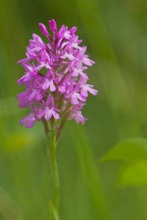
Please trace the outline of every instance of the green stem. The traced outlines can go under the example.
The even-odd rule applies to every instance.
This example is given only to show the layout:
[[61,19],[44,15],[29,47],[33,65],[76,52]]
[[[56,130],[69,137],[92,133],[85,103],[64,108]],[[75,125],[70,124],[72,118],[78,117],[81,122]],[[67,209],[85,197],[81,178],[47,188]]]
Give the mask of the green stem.
[[45,133],[47,137],[48,139],[49,137],[50,130],[47,122],[43,116],[42,121],[44,128]]
[[59,207],[59,202],[60,186],[59,180],[58,167],[56,157],[56,149],[57,145],[56,138],[56,131],[55,122],[54,120],[52,124],[51,135],[50,152],[50,157],[53,174],[54,182],[54,192],[53,199],[51,207],[54,219],[55,220],[59,220],[59,218],[60,220],[58,211]]

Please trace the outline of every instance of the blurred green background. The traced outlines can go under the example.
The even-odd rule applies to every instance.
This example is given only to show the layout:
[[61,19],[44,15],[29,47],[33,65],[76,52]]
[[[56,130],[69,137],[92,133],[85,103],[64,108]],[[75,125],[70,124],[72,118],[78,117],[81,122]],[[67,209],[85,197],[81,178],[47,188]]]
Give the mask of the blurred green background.
[[62,1],[36,0],[0,0],[0,220],[49,220],[49,205],[48,200],[52,193],[50,189],[51,182],[50,167],[46,153],[47,143],[42,124],[38,123],[31,129],[20,127],[19,121],[28,111],[17,108],[16,94],[23,90],[16,82],[24,72],[22,68],[15,63],[25,57],[25,49],[33,33],[41,34],[37,23],[42,22],[47,25],[47,21],[53,18],[57,21],[58,27],[62,24],[78,27],[78,33],[84,44],[88,46],[88,51],[91,59],[95,60],[96,64],[88,70],[90,81],[101,92],[95,97],[90,96],[84,110],[84,114],[88,119],[84,126],[78,125],[71,121],[67,122],[58,147],[58,160],[60,173],[61,191],[60,214],[62,220],[147,220],[147,113],[147,0],[66,0]]

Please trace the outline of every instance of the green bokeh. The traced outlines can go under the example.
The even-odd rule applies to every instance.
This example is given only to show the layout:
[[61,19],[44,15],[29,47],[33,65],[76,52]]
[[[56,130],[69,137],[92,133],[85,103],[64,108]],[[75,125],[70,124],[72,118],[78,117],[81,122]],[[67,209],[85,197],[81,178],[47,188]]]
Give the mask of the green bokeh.
[[[62,1],[36,0],[0,0],[0,126],[0,220],[49,220],[49,206],[48,199],[51,195],[50,187],[52,183],[49,164],[46,153],[47,141],[41,123],[36,124],[34,128],[28,129],[19,126],[19,120],[26,114],[28,110],[18,109],[15,95],[24,89],[18,86],[16,82],[23,73],[23,69],[15,63],[25,56],[25,50],[32,33],[40,34],[38,23],[42,22],[47,25],[49,19],[54,18],[59,26],[63,24],[78,27],[78,34],[88,48],[88,52],[96,64],[88,70],[90,81],[100,91],[96,97],[90,96],[83,112],[88,120],[84,126],[76,125],[75,122],[69,121],[66,126],[58,146],[58,157],[61,185],[61,203],[60,208],[61,220],[110,220],[147,220],[147,177],[143,177],[142,181],[138,181],[135,174],[142,178],[141,173],[143,169],[143,176],[147,175],[147,160],[134,161],[132,165],[129,160],[123,164],[119,161],[109,161],[105,163],[99,164],[99,159],[115,145],[127,138],[141,137],[147,139],[147,21],[147,0],[68,0]],[[119,180],[123,183],[118,184]]]

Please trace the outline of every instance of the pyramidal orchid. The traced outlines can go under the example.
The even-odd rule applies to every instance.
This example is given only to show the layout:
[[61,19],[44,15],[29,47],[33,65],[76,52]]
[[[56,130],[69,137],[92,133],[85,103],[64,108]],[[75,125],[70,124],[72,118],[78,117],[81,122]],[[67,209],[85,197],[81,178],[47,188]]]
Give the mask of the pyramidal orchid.
[[42,121],[44,126],[47,137],[51,140],[50,153],[53,168],[55,175],[55,195],[56,201],[53,205],[55,210],[57,210],[59,193],[59,185],[57,167],[55,156],[56,145],[56,141],[59,137],[64,125],[67,120],[73,119],[78,123],[84,124],[86,120],[82,113],[82,110],[86,102],[89,92],[93,95],[97,95],[97,90],[93,88],[93,85],[88,84],[88,76],[85,72],[90,65],[91,67],[94,63],[86,53],[86,46],[80,46],[82,41],[75,33],[77,29],[76,27],[69,28],[63,24],[58,30],[55,20],[53,18],[49,23],[50,33],[47,29],[44,24],[40,23],[39,25],[42,33],[46,38],[45,43],[38,34],[33,34],[26,49],[26,58],[18,61],[19,64],[21,64],[25,71],[24,75],[17,81],[19,85],[24,85],[25,89],[26,90],[16,96],[19,102],[19,107],[24,108],[28,106],[31,112],[20,121],[21,125],[25,124],[25,128],[30,128],[38,121]]
[[82,114],[82,109],[84,106],[89,93],[96,96],[97,92],[93,87],[93,85],[87,84],[88,78],[87,74],[85,72],[88,66],[92,66],[95,63],[86,55],[86,46],[79,46],[82,42],[75,33],[77,28],[73,27],[69,30],[67,26],[62,25],[58,31],[55,20],[53,19],[49,21],[49,26],[51,31],[51,35],[43,23],[39,24],[42,34],[48,39],[45,43],[38,34],[33,34],[29,44],[26,49],[26,58],[18,61],[18,63],[22,65],[26,73],[18,80],[18,85],[24,84],[25,88],[25,91],[17,95],[19,102],[19,106],[23,108],[28,107],[30,108],[30,113],[19,122],[22,126],[24,123],[27,128],[32,127],[36,121],[49,121],[56,120],[58,123],[56,127],[58,133],[60,133],[61,124],[68,119],[74,119],[78,123],[84,124],[86,119]]

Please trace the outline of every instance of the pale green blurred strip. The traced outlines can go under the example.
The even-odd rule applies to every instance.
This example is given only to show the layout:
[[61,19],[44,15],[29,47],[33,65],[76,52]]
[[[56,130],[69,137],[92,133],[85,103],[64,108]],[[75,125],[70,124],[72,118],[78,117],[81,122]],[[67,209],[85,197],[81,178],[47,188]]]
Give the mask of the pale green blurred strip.
[[88,135],[82,127],[78,125],[74,125],[67,130],[69,130],[71,139],[75,146],[75,149],[77,153],[80,168],[83,175],[87,184],[93,200],[93,205],[95,206],[98,216],[102,220],[106,220],[111,219],[105,195],[103,186],[102,185],[101,178],[98,166],[96,163],[96,159],[93,154],[92,149],[92,147],[89,142]]
[[[0,20],[0,28],[1,26],[0,34],[0,38],[4,40],[3,41],[5,44],[5,48],[6,48],[8,52],[12,52],[15,58],[17,50],[15,51],[10,51],[10,48],[13,46],[16,46],[16,49],[21,49],[18,47],[23,47],[22,43],[24,43],[24,36],[26,36],[26,33],[24,28],[23,23],[21,20],[21,16],[18,5],[19,0],[8,1],[10,0],[1,0],[0,15],[1,19]],[[20,39],[20,41],[17,40]],[[13,56],[12,57],[13,59]]]
[[105,22],[102,12],[99,5],[99,1],[93,0],[77,0],[76,3],[78,11],[82,21],[82,23],[88,36],[89,44],[93,52],[93,54],[97,54],[96,59],[95,59],[98,72],[95,72],[95,81],[97,81],[97,78],[101,81],[96,83],[101,85],[100,93],[106,95],[107,101],[110,104],[113,116],[116,121],[117,128],[120,140],[122,137],[122,132],[121,125],[117,124],[117,120],[115,114],[118,110],[125,106],[128,112],[131,112],[131,97],[123,75],[123,72],[118,63],[118,58],[113,45],[107,28]]
[[[100,6],[101,1],[91,0],[93,1],[88,0],[84,1],[80,0],[77,3],[79,13],[88,36],[90,46],[97,55],[96,60],[99,77],[101,85],[100,93],[106,94],[109,102],[111,106],[113,115],[116,122],[120,140],[125,132],[117,118],[116,112],[122,111],[122,110],[132,117],[133,113],[136,120],[136,122],[132,123],[132,127],[130,127],[131,134],[135,135],[139,132],[139,128],[141,128],[142,120],[140,116],[144,110],[144,95],[146,91],[145,82],[137,81],[141,79],[133,76],[133,72],[143,75],[143,71],[146,71],[147,67],[146,56],[147,52],[146,47],[146,43],[147,41],[140,28],[135,25],[135,21],[132,20],[129,14],[125,13],[125,9],[120,5],[123,3],[115,2],[106,2],[102,5],[108,4],[104,8],[104,12]],[[136,108],[136,104],[139,99],[143,101],[140,106]],[[124,64],[120,66],[121,61]],[[84,7],[81,7],[83,3]],[[109,13],[107,16],[107,10]],[[122,61],[120,60],[122,55]]]
[[21,220],[22,218],[20,212],[16,206],[16,204],[14,204],[14,202],[10,196],[4,189],[0,187],[0,214],[2,214],[2,216],[3,216],[5,220]]
[[117,57],[114,50],[110,37],[108,34],[107,30],[101,11],[99,7],[99,4],[97,0],[77,0],[76,3],[77,8],[83,25],[88,36],[89,42],[90,45],[93,51],[98,51],[100,57],[107,58],[109,59],[115,63],[117,63]]
[[27,32],[22,21],[21,13],[19,9],[19,1],[17,0],[10,1],[8,0],[1,0],[0,7],[0,45],[2,50],[0,52],[0,57],[2,57],[3,61],[3,69],[1,70],[0,75],[2,75],[3,82],[1,82],[1,86],[2,94],[0,94],[0,96],[5,97],[9,97],[15,95],[18,90],[17,80],[20,76],[19,74],[20,70],[17,64],[17,60],[22,58],[23,57],[22,52],[24,53],[25,49]]

